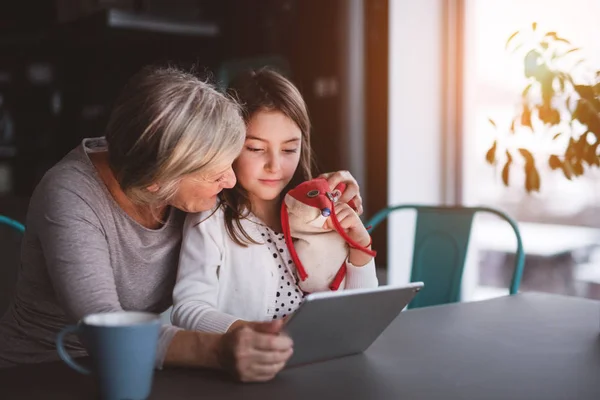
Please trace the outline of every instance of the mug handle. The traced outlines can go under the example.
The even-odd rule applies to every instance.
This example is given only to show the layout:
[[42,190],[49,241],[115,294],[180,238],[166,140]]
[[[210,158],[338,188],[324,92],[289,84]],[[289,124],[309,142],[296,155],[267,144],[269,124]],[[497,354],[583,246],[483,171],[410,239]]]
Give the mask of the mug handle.
[[73,360],[64,347],[64,336],[69,333],[77,333],[81,328],[77,325],[68,325],[59,332],[56,339],[56,343],[58,354],[63,361],[70,367],[81,374],[88,375],[92,374],[90,370],[78,364]]

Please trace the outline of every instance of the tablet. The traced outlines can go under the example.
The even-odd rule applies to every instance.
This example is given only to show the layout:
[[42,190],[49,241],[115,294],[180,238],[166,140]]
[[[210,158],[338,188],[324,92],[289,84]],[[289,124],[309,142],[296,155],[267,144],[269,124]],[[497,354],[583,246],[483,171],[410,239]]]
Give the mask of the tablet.
[[407,285],[392,285],[369,289],[354,289],[331,292],[322,292],[310,294],[305,297],[301,306],[287,321],[285,330],[294,341],[294,352],[287,364],[288,367],[360,353],[367,349],[408,304],[423,286],[423,282],[417,282]]

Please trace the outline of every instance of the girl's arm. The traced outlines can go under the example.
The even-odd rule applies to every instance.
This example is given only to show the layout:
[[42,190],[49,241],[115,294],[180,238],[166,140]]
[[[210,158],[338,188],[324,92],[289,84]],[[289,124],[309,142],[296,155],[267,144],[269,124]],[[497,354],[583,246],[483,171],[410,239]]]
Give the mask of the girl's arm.
[[173,293],[174,306],[172,313],[172,320],[174,324],[185,329],[216,333],[226,333],[238,318],[217,310],[219,290],[219,270],[222,266],[223,252],[223,236],[224,228],[219,211],[204,221],[208,213],[192,214],[187,217],[185,222],[176,284]]
[[[376,276],[375,262],[373,257],[357,249],[350,248],[348,259],[346,260],[347,270],[345,288],[370,288],[378,286],[378,280]],[[345,229],[349,237],[360,245],[370,248],[371,238],[358,215],[348,204],[338,202],[335,206],[335,212],[338,220],[343,229]],[[331,218],[327,218],[324,227],[334,229]]]

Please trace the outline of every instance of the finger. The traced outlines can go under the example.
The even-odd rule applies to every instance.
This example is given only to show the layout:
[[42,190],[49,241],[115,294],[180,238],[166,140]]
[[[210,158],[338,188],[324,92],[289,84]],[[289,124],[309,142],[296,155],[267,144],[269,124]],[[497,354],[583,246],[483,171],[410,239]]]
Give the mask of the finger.
[[284,351],[269,351],[253,350],[252,355],[253,361],[259,364],[265,364],[270,365],[285,362],[290,358],[293,353],[293,349],[291,348]]
[[282,320],[274,320],[276,321],[261,323],[255,323],[251,326],[253,330],[257,332],[274,334],[279,333],[282,329],[284,324]]
[[351,209],[349,205],[345,203],[339,203],[339,202],[334,205],[336,213],[338,213],[344,210],[346,210]]
[[[341,225],[343,228],[347,222],[349,215],[347,212],[348,211],[343,211],[338,214],[336,214],[337,220],[340,226]],[[331,224],[333,225],[333,223]],[[331,227],[333,228],[333,226]]]
[[351,185],[358,186],[355,180],[352,176],[348,171],[338,171],[331,173],[327,174],[323,174],[329,185],[330,191],[334,190],[338,184],[342,183],[346,183],[347,186],[346,191]]
[[363,212],[363,209],[362,198],[360,195],[360,193],[358,193],[355,197],[350,200],[349,202],[353,202],[356,209],[356,213],[360,216]]
[[[359,188],[358,184],[354,181],[350,182],[346,182],[347,186],[341,197],[340,197],[338,201],[343,203],[347,203],[352,200],[356,202],[356,198],[359,197]],[[360,202],[363,200],[359,200]]]
[[248,373],[248,381],[264,382],[273,379],[279,371],[280,372],[284,367],[285,362],[269,365],[254,365]]
[[272,351],[285,351],[293,347],[293,341],[287,336],[282,334],[278,335],[255,333],[252,342],[252,347],[259,350]]
[[327,180],[333,173],[323,173],[319,175],[318,178],[322,178]]

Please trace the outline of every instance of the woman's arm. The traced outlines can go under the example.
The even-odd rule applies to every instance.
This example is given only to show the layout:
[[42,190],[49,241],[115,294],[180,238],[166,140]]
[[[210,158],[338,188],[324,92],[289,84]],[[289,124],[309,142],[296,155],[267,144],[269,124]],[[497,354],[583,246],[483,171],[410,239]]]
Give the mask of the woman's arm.
[[186,329],[217,333],[226,333],[239,318],[217,310],[217,306],[220,287],[219,270],[222,266],[224,246],[223,241],[223,222],[220,217],[221,213],[217,212],[209,218],[204,220],[211,213],[192,214],[187,217],[184,226],[177,278],[173,294],[173,303],[172,320],[175,325]]
[[266,323],[253,323],[233,328],[224,335],[203,332],[187,331],[180,331],[175,335],[165,359],[165,366],[204,367],[224,370],[243,382],[271,380],[283,367],[293,352],[293,344],[290,338],[281,333],[284,321],[275,321]]
[[[38,234],[44,254],[49,275],[58,299],[67,315],[75,322],[90,313],[122,310],[116,289],[115,280],[109,257],[108,245],[100,221],[93,208],[80,195],[55,179],[53,185],[49,185],[32,198],[32,215],[27,221]],[[292,353],[292,341],[281,333],[281,324],[273,323],[241,327],[223,335],[186,331],[170,325],[162,325],[159,339],[156,366],[189,366],[224,369],[243,381],[267,380],[273,377],[283,366]]]
[[[116,287],[114,274],[110,259],[107,239],[95,207],[87,201],[85,186],[92,183],[83,178],[76,185],[60,175],[44,181],[33,196],[30,209],[31,215],[28,222],[38,234],[48,273],[58,300],[67,316],[76,322],[87,314],[122,310]],[[170,325],[163,325],[160,332],[156,361],[156,367],[160,369],[169,344],[179,329]]]

